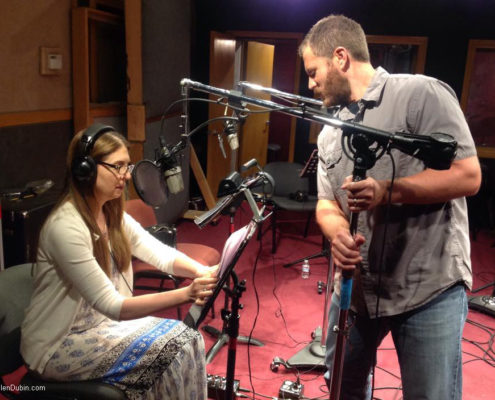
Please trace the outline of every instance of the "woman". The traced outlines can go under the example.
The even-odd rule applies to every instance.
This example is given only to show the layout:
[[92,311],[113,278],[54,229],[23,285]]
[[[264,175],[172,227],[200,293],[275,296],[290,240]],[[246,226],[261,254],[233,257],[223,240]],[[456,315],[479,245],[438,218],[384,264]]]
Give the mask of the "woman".
[[[132,169],[126,139],[109,127],[99,125],[91,127],[75,136],[70,145],[67,160],[70,172],[66,191],[42,227],[34,273],[34,292],[22,326],[21,352],[29,369],[45,379],[62,380],[86,380],[99,379],[122,388],[130,399],[206,399],[206,377],[203,339],[198,332],[187,327],[180,321],[149,317],[153,313],[189,302],[204,303],[206,297],[211,296],[216,282],[216,267],[206,267],[155,239],[124,211],[124,191]],[[132,279],[131,256],[135,256],[166,272],[194,279],[190,285],[175,290],[132,297]]]

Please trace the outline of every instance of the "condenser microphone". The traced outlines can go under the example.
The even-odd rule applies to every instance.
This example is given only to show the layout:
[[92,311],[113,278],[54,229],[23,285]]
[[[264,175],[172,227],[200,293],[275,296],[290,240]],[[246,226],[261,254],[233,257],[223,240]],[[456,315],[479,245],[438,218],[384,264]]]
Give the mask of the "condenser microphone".
[[165,140],[161,135],[159,138],[161,148],[157,162],[160,166],[169,191],[173,194],[177,194],[184,189],[184,185],[183,181],[181,168],[177,160],[176,154],[183,146],[182,142],[179,143],[171,149],[165,144]]
[[237,130],[237,124],[236,122],[231,120],[227,120],[224,124],[224,131],[227,136],[227,140],[229,144],[231,150],[236,150],[239,148],[239,144]]

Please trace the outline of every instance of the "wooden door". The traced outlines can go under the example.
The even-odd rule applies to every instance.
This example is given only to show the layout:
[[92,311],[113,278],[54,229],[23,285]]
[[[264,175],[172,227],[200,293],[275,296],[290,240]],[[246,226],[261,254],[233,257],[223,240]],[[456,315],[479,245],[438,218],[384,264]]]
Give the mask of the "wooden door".
[[[262,166],[266,164],[268,140],[269,134],[270,113],[254,113],[249,115],[244,124],[242,130],[242,136],[240,140],[240,149],[239,166],[253,158],[257,159],[258,163]],[[245,72],[244,79],[249,82],[258,84],[265,87],[272,87],[273,63],[275,46],[259,42],[249,41],[246,47]],[[265,93],[255,92],[250,93],[248,89],[245,93],[249,96],[270,100],[270,95]],[[255,106],[248,106],[253,110],[260,110],[260,108]]]

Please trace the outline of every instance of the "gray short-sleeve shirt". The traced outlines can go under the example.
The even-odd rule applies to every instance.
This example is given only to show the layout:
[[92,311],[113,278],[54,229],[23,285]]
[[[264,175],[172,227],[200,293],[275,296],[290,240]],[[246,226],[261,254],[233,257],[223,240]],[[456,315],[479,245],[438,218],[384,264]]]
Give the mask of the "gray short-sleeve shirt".
[[[378,291],[380,295],[378,316],[396,315],[421,306],[457,282],[463,281],[470,288],[472,283],[469,234],[465,197],[443,203],[422,205],[412,204],[392,204],[386,221],[385,214],[386,206],[380,206],[371,211],[359,213],[358,231],[366,237],[366,243],[360,248],[364,260],[356,279],[355,287],[363,289],[353,293],[354,303],[365,304],[369,315],[375,317]],[[404,132],[427,135],[437,132],[451,134],[458,143],[456,159],[462,159],[476,155],[475,145],[455,94],[449,86],[439,80],[421,75],[389,74],[382,68],[378,68],[362,100],[340,110],[335,116],[340,119],[391,132]],[[342,133],[340,129],[326,126],[318,137],[319,162],[318,169],[318,195],[320,199],[336,200],[348,216],[349,212],[346,193],[340,188],[346,176],[352,175],[354,163],[343,153],[341,139]],[[425,169],[424,162],[393,149],[391,153],[396,167],[395,176],[400,177],[413,175]],[[379,180],[392,179],[392,164],[389,156],[385,154],[366,175]],[[378,272],[380,268],[382,274],[380,288],[378,288]],[[382,241],[385,240],[384,252],[381,256]],[[384,238],[385,226],[388,234]]]

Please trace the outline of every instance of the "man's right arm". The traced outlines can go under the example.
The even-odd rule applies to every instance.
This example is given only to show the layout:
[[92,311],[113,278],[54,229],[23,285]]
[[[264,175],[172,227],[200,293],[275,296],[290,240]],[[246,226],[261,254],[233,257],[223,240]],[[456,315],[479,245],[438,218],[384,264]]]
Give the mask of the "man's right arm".
[[324,236],[331,241],[332,251],[332,255],[337,266],[343,269],[354,269],[356,264],[362,261],[359,250],[359,246],[364,242],[364,237],[357,233],[353,239],[350,233],[350,226],[348,221],[337,201],[324,199],[320,199],[317,204],[316,211],[316,219]]
[[319,199],[316,208],[316,219],[324,236],[333,241],[337,232],[341,229],[349,230],[349,223],[344,213],[336,200]]

